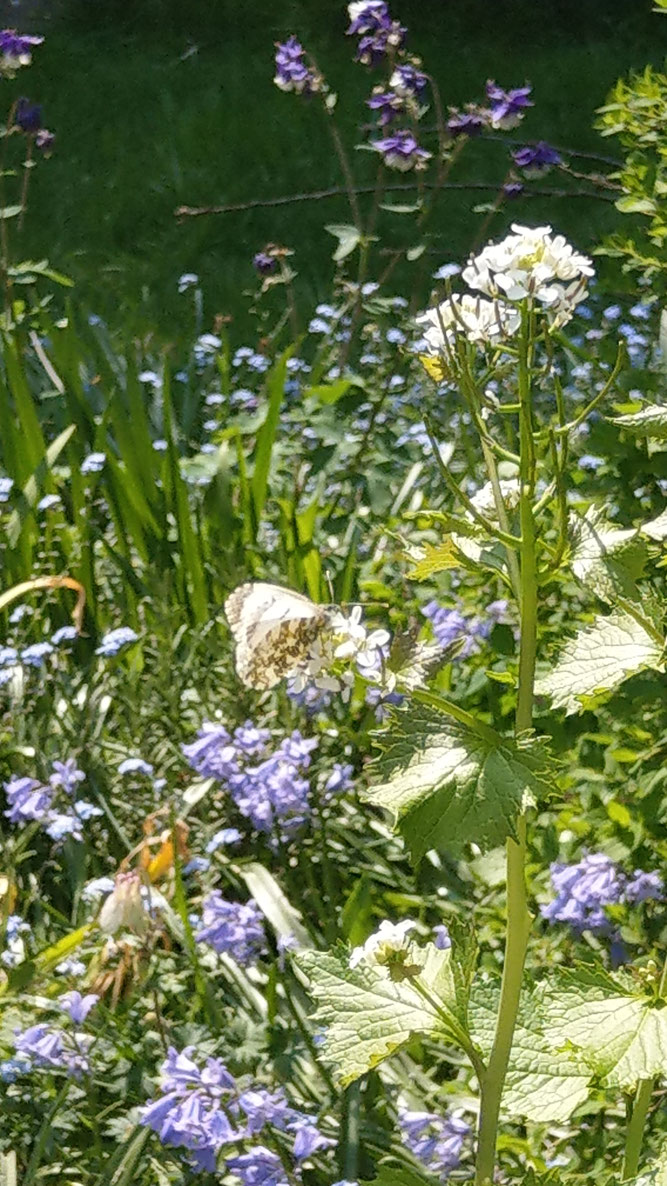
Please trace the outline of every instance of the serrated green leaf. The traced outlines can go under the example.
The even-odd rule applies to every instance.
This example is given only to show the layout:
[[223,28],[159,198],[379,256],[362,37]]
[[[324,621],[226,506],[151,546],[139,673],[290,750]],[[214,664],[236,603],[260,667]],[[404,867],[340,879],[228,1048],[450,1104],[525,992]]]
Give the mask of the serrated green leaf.
[[417,1035],[448,1031],[436,1002],[440,1002],[444,1011],[457,1009],[456,988],[452,967],[452,950],[440,951],[431,943],[422,948],[413,944],[408,951],[414,963],[421,963],[420,981],[426,988],[433,1003],[420,994],[410,979],[393,980],[387,967],[361,963],[354,968],[349,967],[349,951],[343,947],[327,953],[311,952],[298,953],[294,962],[308,978],[310,992],[318,1006],[315,1021],[327,1030],[322,1052],[342,1085],[347,1085],[377,1065]]
[[583,970],[560,975],[557,984],[545,990],[544,1001],[545,1034],[554,1049],[570,1045],[580,1051],[591,1068],[602,1078],[604,1085],[630,1091],[641,1079],[650,1079],[667,1073],[667,1002],[634,993],[629,987],[604,974]]
[[[587,1100],[592,1071],[580,1054],[568,1049],[555,1051],[543,1031],[541,990],[539,989],[523,994],[502,1100],[502,1111],[511,1118],[531,1120],[537,1123],[559,1123],[567,1121],[577,1107]],[[495,1031],[499,986],[491,982],[478,981],[472,988],[469,1010],[471,1035],[483,1052],[490,1051]]]
[[647,546],[640,537],[636,528],[626,529],[617,528],[605,520],[604,512],[591,506],[584,517],[574,515],[570,517],[571,551],[571,567],[577,579],[604,601],[612,605],[620,596],[632,598],[638,596],[635,581],[641,577],[647,557]]
[[408,574],[409,578],[418,581],[426,580],[443,571],[461,567],[461,555],[458,549],[451,539],[446,539],[441,543],[434,546],[429,544],[425,546],[420,557],[416,562],[413,568]]
[[624,429],[634,435],[647,437],[659,440],[667,440],[667,405],[652,405],[648,404],[635,413],[610,418],[611,422],[617,426]]
[[368,801],[391,812],[417,862],[430,848],[441,848],[456,854],[473,840],[482,850],[493,848],[515,833],[515,821],[527,796],[536,796],[548,789],[540,774],[545,765],[483,725],[478,732],[425,706],[414,704],[407,709],[393,710],[385,733],[376,738],[383,754],[372,763],[375,774],[381,781],[363,795]]
[[616,610],[607,617],[598,616],[592,625],[582,630],[565,645],[551,671],[536,681],[535,694],[550,696],[553,707],[564,707],[568,714],[581,711],[583,698],[613,689],[631,675],[647,667],[663,670],[662,647],[635,618],[623,610]]

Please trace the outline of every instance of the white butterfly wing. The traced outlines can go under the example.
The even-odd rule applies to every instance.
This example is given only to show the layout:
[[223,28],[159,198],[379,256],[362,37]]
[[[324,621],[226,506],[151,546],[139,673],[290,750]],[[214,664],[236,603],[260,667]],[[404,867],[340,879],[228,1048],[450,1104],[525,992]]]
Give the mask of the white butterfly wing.
[[317,605],[301,594],[283,587],[263,582],[244,584],[233,591],[226,600],[224,608],[236,646],[236,666],[239,677],[246,686],[261,690],[272,688],[297,664],[305,657],[311,644],[317,636],[326,617],[326,608]]

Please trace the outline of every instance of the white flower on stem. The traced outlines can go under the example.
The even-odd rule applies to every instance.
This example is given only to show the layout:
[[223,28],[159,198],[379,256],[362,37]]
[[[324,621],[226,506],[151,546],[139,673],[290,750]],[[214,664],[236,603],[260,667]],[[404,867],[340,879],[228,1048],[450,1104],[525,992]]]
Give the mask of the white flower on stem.
[[380,925],[379,929],[367,939],[363,945],[354,948],[349,957],[349,966],[351,970],[361,964],[372,966],[383,966],[394,961],[399,957],[405,957],[409,950],[410,944],[409,934],[416,926],[415,922],[408,920],[395,924],[385,919]]
[[490,243],[476,256],[471,258],[462,275],[466,284],[488,296],[513,301],[520,301],[529,298],[537,301],[553,314],[555,323],[561,325],[571,318],[576,305],[587,297],[587,280],[595,274],[590,258],[577,252],[562,235],[553,236],[550,225],[532,228],[513,223],[512,233],[499,243]]
[[148,928],[150,917],[145,905],[142,893],[142,882],[139,873],[132,871],[117,874],[113,890],[103,903],[98,920],[101,929],[111,935],[122,929],[128,929],[140,936],[144,935]]
[[442,355],[454,346],[458,334],[471,342],[479,344],[495,344],[514,334],[520,326],[520,315],[517,310],[498,300],[488,300],[468,294],[454,294],[438,306],[418,315],[416,319],[417,323],[424,328],[423,337],[429,353],[435,355]]
[[[471,500],[477,511],[488,518],[497,519],[497,508],[492,484],[489,480],[474,494]],[[521,486],[518,479],[499,479],[499,485],[504,505],[509,510],[513,510],[519,505]]]

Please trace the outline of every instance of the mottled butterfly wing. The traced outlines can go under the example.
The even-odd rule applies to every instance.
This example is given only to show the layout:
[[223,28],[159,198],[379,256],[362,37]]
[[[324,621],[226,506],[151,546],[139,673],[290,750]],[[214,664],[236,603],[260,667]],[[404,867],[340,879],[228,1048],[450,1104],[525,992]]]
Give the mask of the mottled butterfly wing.
[[238,676],[246,686],[259,690],[271,689],[307,656],[310,647],[320,632],[328,614],[326,607],[318,606],[301,594],[274,584],[259,582],[245,584],[234,590],[226,600],[224,608],[236,646],[235,662]]

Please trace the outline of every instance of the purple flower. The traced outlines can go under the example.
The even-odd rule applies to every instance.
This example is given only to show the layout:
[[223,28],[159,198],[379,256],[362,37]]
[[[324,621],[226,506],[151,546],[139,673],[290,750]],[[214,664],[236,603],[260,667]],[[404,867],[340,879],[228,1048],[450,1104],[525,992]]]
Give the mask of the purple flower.
[[386,0],[355,0],[347,6],[350,19],[350,24],[347,30],[347,35],[360,35],[381,30],[389,30],[392,25],[392,21]]
[[524,191],[524,187],[522,183],[518,182],[508,182],[503,185],[502,189],[504,197],[509,200],[513,200],[521,196]]
[[586,855],[580,862],[571,865],[551,864],[551,882],[556,895],[554,900],[541,908],[542,916],[551,922],[566,922],[579,932],[586,930],[609,934],[612,927],[603,907],[623,902],[624,880],[615,863],[603,853]]
[[525,146],[512,152],[512,158],[516,166],[524,171],[525,175],[530,178],[540,176],[547,172],[551,166],[559,165],[563,162],[560,154],[543,140],[533,145]]
[[238,1105],[246,1117],[248,1133],[253,1136],[258,1134],[265,1125],[270,1125],[282,1131],[286,1130],[290,1122],[300,1115],[289,1104],[282,1088],[273,1092],[264,1088],[254,1088],[245,1091],[238,1097]]
[[404,1142],[409,1151],[432,1172],[441,1176],[442,1181],[446,1179],[451,1171],[458,1166],[464,1141],[470,1132],[470,1126],[463,1120],[450,1116],[442,1116],[425,1112],[412,1112],[399,1109],[399,1124]]
[[218,890],[213,890],[203,902],[203,925],[197,932],[195,937],[197,942],[206,942],[219,954],[227,954],[242,966],[248,966],[256,962],[266,946],[262,912],[252,898],[246,904],[226,901]]
[[73,990],[64,994],[58,999],[58,1003],[63,1010],[67,1013],[71,1020],[77,1024],[83,1023],[93,1007],[97,1004],[99,997],[97,994],[87,994],[84,996],[77,990]]
[[635,870],[631,879],[625,884],[624,897],[629,904],[638,904],[650,899],[662,899],[664,895],[664,885],[661,875],[655,871],[647,872],[640,870]]
[[371,146],[383,155],[385,164],[389,167],[403,171],[407,171],[415,167],[423,167],[425,162],[432,156],[429,152],[420,147],[413,133],[408,130],[398,130],[383,139],[371,142]]
[[52,772],[49,778],[50,785],[54,788],[62,787],[67,793],[73,794],[79,782],[85,781],[85,773],[78,768],[74,759],[68,759],[64,762],[56,761],[52,762]]
[[447,124],[448,131],[453,136],[465,135],[469,137],[475,137],[481,134],[488,120],[488,113],[475,109],[466,110],[462,112],[454,108],[450,108]]
[[120,627],[106,633],[102,638],[100,644],[96,649],[96,654],[108,657],[112,657],[117,655],[121,649],[130,644],[138,641],[138,636],[135,631],[128,627]]
[[53,148],[56,138],[54,133],[42,127],[36,134],[35,139],[35,145],[38,150],[42,152],[45,156],[49,156]]
[[452,944],[450,935],[446,924],[438,924],[433,927],[434,943],[436,948],[440,950],[447,950],[451,948]]
[[49,812],[54,792],[52,788],[43,785],[33,779],[27,777],[13,776],[3,785],[9,807],[3,814],[13,823],[24,822],[32,820],[44,820]]
[[367,105],[370,109],[378,112],[381,127],[385,127],[392,122],[403,107],[403,103],[399,95],[392,91],[385,91],[381,88],[376,88],[370,98],[366,101]]
[[324,797],[328,798],[334,795],[343,794],[349,790],[353,785],[352,777],[354,770],[352,764],[334,763],[333,769],[331,773],[328,777],[324,785]]
[[526,108],[534,106],[529,97],[532,90],[531,85],[506,91],[491,80],[487,82],[486,89],[487,96],[490,101],[490,113],[492,126],[497,129],[507,130],[516,127],[521,122]]
[[21,97],[17,100],[14,118],[16,126],[20,128],[25,134],[34,134],[40,129],[42,121],[42,107],[38,104],[32,104],[28,98]]
[[406,97],[414,96],[420,99],[428,85],[428,76],[416,68],[413,64],[406,63],[397,65],[390,79],[390,85],[400,97]]
[[270,254],[265,251],[260,251],[255,254],[253,258],[253,266],[258,273],[263,276],[270,275],[276,272],[278,261],[275,255]]
[[303,1117],[290,1126],[295,1135],[293,1150],[294,1157],[298,1162],[310,1157],[317,1151],[333,1147],[337,1144],[334,1139],[325,1137],[308,1117]]
[[276,43],[275,61],[276,71],[274,78],[275,85],[285,92],[294,92],[300,94],[311,94],[320,89],[321,81],[307,65],[305,59],[305,50],[296,37],[292,34],[285,43]]
[[467,658],[478,649],[478,640],[484,636],[484,626],[475,619],[466,619],[457,609],[450,609],[440,605],[437,601],[433,600],[423,607],[421,612],[431,623],[436,640],[441,647],[445,648],[457,640],[462,640],[462,645],[456,657],[461,658]]
[[223,1144],[238,1139],[242,1134],[234,1130],[225,1110],[221,1106],[222,1097],[227,1096],[236,1089],[234,1080],[220,1060],[210,1057],[202,1068],[191,1058],[195,1047],[187,1047],[181,1053],[171,1047],[161,1069],[160,1096],[142,1108],[141,1122],[155,1131],[163,1143],[188,1149],[194,1168],[211,1172],[215,1171],[217,1152]]
[[18,34],[13,28],[0,31],[0,74],[9,78],[13,77],[19,68],[30,64],[32,57],[32,48],[43,43],[43,37]]
[[289,1186],[289,1182],[281,1161],[277,1154],[262,1146],[256,1146],[248,1152],[233,1158],[226,1159],[226,1165],[229,1171],[240,1180],[243,1186]]
[[205,721],[198,732],[196,741],[183,747],[183,753],[193,769],[203,777],[227,780],[239,772],[237,751],[227,730],[224,726]]
[[87,1051],[91,1038],[82,1034],[73,1035],[41,1023],[15,1033],[15,1051],[30,1060],[31,1065],[49,1070],[64,1070],[77,1079],[90,1070]]
[[361,37],[357,49],[356,60],[365,65],[374,66],[380,63],[392,49],[399,48],[403,43],[406,29],[394,21],[389,29],[381,29],[374,33]]

